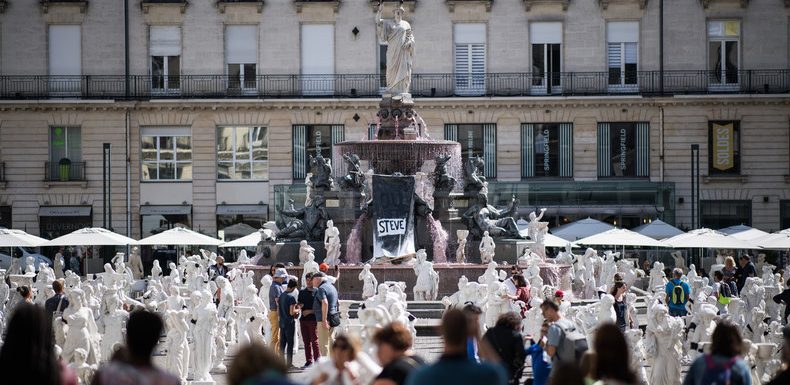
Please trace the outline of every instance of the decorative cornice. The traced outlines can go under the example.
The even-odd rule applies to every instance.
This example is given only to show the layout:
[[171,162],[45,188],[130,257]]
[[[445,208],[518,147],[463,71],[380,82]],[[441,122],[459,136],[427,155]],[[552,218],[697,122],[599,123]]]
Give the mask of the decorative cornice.
[[[403,1],[404,6],[408,12],[413,13],[416,8],[417,0],[384,0],[383,3],[386,8],[388,3],[396,6],[399,1]],[[377,11],[380,0],[370,0],[370,5],[373,12]]]
[[141,0],[140,5],[141,9],[145,14],[149,13],[149,8],[158,6],[167,7],[179,7],[182,14],[185,13],[186,7],[190,4],[187,0],[172,2],[164,2],[152,0]]
[[[707,9],[711,3],[722,2],[735,2],[735,1],[739,2],[741,8],[745,8],[749,5],[749,0],[700,0],[701,5],[702,4],[703,8]],[[785,5],[787,8],[788,4],[788,0],[785,0]]]
[[493,0],[445,0],[449,10],[451,13],[455,11],[455,7],[459,5],[472,4],[480,4],[484,5],[487,12],[491,11]]
[[242,6],[255,6],[257,10],[257,13],[261,14],[264,4],[264,0],[238,1],[220,0],[216,2],[216,6],[220,13],[225,13],[226,6],[235,6],[233,5]]
[[567,11],[568,5],[569,7],[570,0],[523,0],[525,7],[527,12],[531,11],[532,6],[539,3],[550,4],[560,4],[563,11]]
[[341,0],[318,1],[302,0],[294,0],[294,4],[296,8],[297,13],[301,13],[304,6],[312,4],[329,4],[333,6],[334,13],[338,13],[340,7],[342,2]]
[[[88,1],[68,1],[46,0],[42,0],[40,3],[41,8],[43,13],[48,13],[50,7],[54,5],[71,6],[79,7],[80,13],[84,14],[88,6]],[[3,5],[3,10],[5,9],[5,5]],[[4,0],[3,3],[7,3]]]
[[638,4],[640,9],[645,9],[648,0],[598,0],[599,4],[602,8],[603,10],[607,10],[609,5],[612,3],[636,3]]

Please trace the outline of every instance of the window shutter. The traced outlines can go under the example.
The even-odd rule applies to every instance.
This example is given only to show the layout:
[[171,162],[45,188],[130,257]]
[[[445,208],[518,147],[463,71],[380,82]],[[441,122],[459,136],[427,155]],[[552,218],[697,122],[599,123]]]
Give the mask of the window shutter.
[[334,25],[330,24],[304,24],[301,28],[302,33],[301,40],[301,67],[303,75],[319,75],[334,74]]
[[257,63],[257,27],[254,25],[228,25],[225,30],[226,38],[226,48],[227,64],[253,64]]
[[445,124],[444,137],[445,140],[452,141],[458,141],[458,125],[456,124]]
[[344,125],[332,125],[331,127],[332,143],[333,145],[344,141]]
[[649,159],[650,155],[649,138],[650,133],[649,130],[649,123],[645,122],[636,123],[636,176],[641,177],[649,177]]
[[617,68],[617,69],[621,68],[621,62],[622,54],[621,50],[622,44],[620,43],[608,43],[608,64],[609,68]]
[[469,61],[470,47],[468,44],[455,44],[455,67],[456,87],[468,87],[469,82],[468,75],[470,71]]
[[306,176],[306,131],[307,127],[304,125],[293,125],[293,180],[304,180]]
[[624,54],[624,62],[627,64],[636,64],[638,55],[637,48],[637,43],[625,43],[624,46],[625,53]]
[[611,168],[610,127],[610,123],[598,123],[598,177],[607,177],[611,176]]
[[530,42],[533,44],[562,44],[562,22],[534,22],[529,24]]
[[522,155],[522,178],[527,178],[534,177],[534,124],[521,124],[521,131]]
[[150,26],[150,45],[149,47],[151,56],[179,56],[181,53],[181,34],[180,27],[176,26]]
[[496,124],[483,124],[483,155],[485,163],[485,176],[489,178],[496,178]]
[[81,27],[78,25],[49,25],[49,75],[81,75]]
[[573,177],[573,125],[570,123],[561,123],[559,129],[559,177]]
[[485,64],[486,60],[485,55],[486,51],[485,48],[485,44],[472,44],[470,48],[471,50],[471,62],[470,60],[472,79],[472,86],[480,88],[480,87],[484,87],[484,79],[486,68]]

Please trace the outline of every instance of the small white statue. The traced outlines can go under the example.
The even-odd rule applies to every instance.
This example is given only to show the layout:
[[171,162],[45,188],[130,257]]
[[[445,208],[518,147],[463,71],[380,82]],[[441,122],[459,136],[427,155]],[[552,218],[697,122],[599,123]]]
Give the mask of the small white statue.
[[138,246],[133,246],[130,253],[128,263],[128,267],[131,269],[134,279],[137,280],[144,278],[144,272],[143,263],[140,254]]
[[414,267],[415,274],[417,275],[417,279],[414,288],[413,288],[415,300],[420,301],[436,300],[438,294],[439,280],[439,276],[433,268],[433,264],[434,263],[427,261],[427,255],[424,249],[419,249],[416,254],[417,263]]
[[687,268],[687,267],[684,256],[683,256],[681,251],[672,251],[671,255],[674,261],[675,268],[679,268],[686,272]]
[[458,246],[456,250],[456,263],[466,263],[466,250],[467,238],[470,230],[458,229],[456,233],[458,241]]
[[308,254],[316,252],[314,248],[308,244],[307,240],[301,240],[300,242],[299,253],[299,265],[303,265],[307,262],[308,258]]
[[192,295],[192,302],[196,304],[192,314],[193,319],[195,320],[194,335],[201,337],[194,340],[194,355],[193,380],[209,382],[212,381],[210,371],[213,366],[212,357],[214,338],[215,325],[217,321],[217,311],[215,305],[212,303],[210,294],[204,293],[196,290]]
[[93,311],[89,308],[83,305],[84,297],[84,292],[80,289],[73,289],[68,295],[70,303],[69,307],[64,311],[63,319],[68,323],[68,327],[62,353],[62,358],[68,363],[75,363],[74,350],[81,348],[88,352],[87,362],[91,364],[97,364],[101,357],[97,347],[100,336],[96,325]]
[[467,287],[469,286],[469,282],[466,276],[462,275],[459,279],[458,284],[458,291],[454,293],[450,296],[446,296],[442,298],[442,304],[447,308],[454,307],[458,307],[462,308],[467,301]]
[[506,296],[506,288],[499,282],[494,282],[487,286],[487,295],[486,306],[484,309],[484,320],[486,328],[490,328],[494,327],[500,315],[510,311],[510,301]]
[[548,232],[548,222],[541,222],[546,210],[546,208],[540,209],[540,214],[536,214],[534,211],[529,214],[528,235],[534,242],[530,247],[531,250],[542,258],[546,258],[545,249],[545,236]]
[[648,321],[646,336],[646,346],[648,353],[654,360],[649,383],[653,385],[676,385],[680,383],[681,373],[681,357],[683,357],[681,342],[684,323],[682,319],[669,316],[667,306],[657,304],[652,311],[652,317]]
[[80,384],[85,385],[91,384],[92,378],[96,371],[98,366],[94,364],[92,365],[86,363],[88,353],[82,348],[79,348],[74,350],[74,362],[68,365],[76,372],[76,374]]
[[614,323],[616,320],[616,314],[613,306],[615,302],[614,297],[610,294],[605,294],[601,296],[598,306],[597,321],[599,325],[606,323]]
[[313,185],[312,180],[313,174],[310,172],[306,173],[306,174],[304,183],[306,187],[305,202],[305,207],[308,207],[312,205],[312,199],[313,195],[312,191]]
[[58,252],[55,257],[53,262],[54,266],[54,270],[55,278],[57,279],[61,279],[65,277],[64,272],[65,262],[63,257],[61,253],[59,252]]
[[306,288],[306,275],[309,273],[315,273],[319,272],[319,264],[315,260],[315,256],[313,251],[309,251],[303,264],[303,270],[301,278],[302,280],[302,289]]
[[477,279],[480,284],[488,285],[494,282],[497,282],[504,279],[506,277],[506,273],[503,271],[501,272],[497,271],[497,264],[494,260],[487,263],[487,267],[483,274]]
[[667,282],[666,277],[664,270],[664,264],[657,261],[653,263],[653,267],[650,271],[649,276],[649,287],[651,291],[655,292],[659,292],[663,293]]
[[490,236],[488,231],[485,231],[483,235],[482,239],[479,245],[479,249],[481,257],[481,264],[487,264],[494,260],[495,254],[495,244],[493,238]]
[[24,274],[27,275],[35,275],[36,271],[34,264],[34,258],[35,257],[29,256],[25,258],[25,267]]
[[614,276],[617,271],[616,258],[621,254],[618,252],[612,252],[608,250],[604,252],[604,254],[600,277],[599,276],[598,283],[600,285],[605,285],[608,292],[614,283]]
[[326,253],[325,263],[330,266],[337,266],[340,262],[341,246],[339,229],[334,226],[334,222],[331,219],[327,221],[327,227],[325,231],[324,242]]
[[712,334],[716,327],[716,322],[713,321],[717,313],[717,309],[715,306],[708,304],[702,304],[696,314],[697,318],[696,327],[688,336],[688,341],[690,342],[689,357],[693,362],[695,358],[704,353],[703,348],[705,344],[710,342]]
[[224,360],[226,356],[227,344],[226,346],[227,322],[226,318],[219,317],[215,326],[213,360],[214,364],[212,369],[217,372],[226,372],[226,367],[224,364]]
[[377,285],[378,287],[378,282],[374,274],[370,271],[371,267],[370,264],[363,264],[363,268],[358,277],[359,281],[363,281],[362,298],[364,300],[374,296]]
[[631,351],[630,357],[631,361],[631,368],[636,371],[637,377],[637,384],[647,384],[647,373],[645,367],[647,363],[647,357],[645,351],[643,339],[643,333],[641,329],[636,328],[626,330],[625,335]]
[[167,353],[164,366],[168,371],[181,379],[181,383],[186,383],[190,359],[189,358],[190,353],[187,336],[189,329],[188,321],[189,315],[189,310],[166,310],[166,317],[167,334],[165,344]]
[[250,342],[256,342],[261,344],[265,344],[264,330],[271,326],[263,312],[259,312],[254,315],[251,319],[248,325],[247,329]]
[[249,264],[251,260],[248,256],[246,250],[242,249],[239,253],[237,260],[237,265],[242,265]]
[[119,296],[115,293],[111,293],[104,298],[107,305],[107,313],[102,316],[102,320],[104,331],[101,341],[101,356],[102,360],[109,360],[113,353],[113,350],[116,344],[122,344],[124,337],[126,323],[129,318],[129,313],[122,308]]

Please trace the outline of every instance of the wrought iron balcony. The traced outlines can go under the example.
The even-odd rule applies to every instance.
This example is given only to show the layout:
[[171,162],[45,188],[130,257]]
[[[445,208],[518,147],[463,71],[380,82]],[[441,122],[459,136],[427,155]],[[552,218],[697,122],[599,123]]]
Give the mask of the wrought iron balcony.
[[86,181],[85,168],[85,162],[65,162],[62,161],[58,162],[45,162],[45,182],[82,182]]
[[[250,78],[222,75],[200,75],[162,76],[140,75],[129,76],[129,90],[123,75],[50,76],[42,75],[0,76],[0,99],[9,100],[60,98],[142,100],[169,98],[338,98],[380,97],[383,88],[383,80],[381,74],[337,74],[333,75],[260,75]],[[412,78],[411,91],[415,97],[452,97],[495,96],[499,97],[550,96],[593,96],[626,95],[656,96],[661,94],[660,71],[640,71],[623,75],[607,72],[519,73],[454,74],[450,73],[414,74]],[[663,95],[726,94],[782,94],[790,92],[790,69],[778,70],[749,70],[718,72],[706,71],[664,71]]]

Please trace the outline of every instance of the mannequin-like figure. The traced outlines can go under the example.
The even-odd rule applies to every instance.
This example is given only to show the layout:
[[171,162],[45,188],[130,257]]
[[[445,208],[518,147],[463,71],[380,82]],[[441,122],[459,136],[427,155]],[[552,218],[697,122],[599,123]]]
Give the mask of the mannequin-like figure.
[[300,242],[299,253],[299,261],[300,265],[304,265],[308,260],[308,255],[315,252],[314,248],[308,244],[307,240],[301,240]]
[[363,281],[362,298],[364,300],[374,296],[377,285],[378,287],[378,282],[375,276],[370,270],[371,266],[368,264],[364,264],[363,268],[358,277],[359,281]]
[[306,286],[306,275],[310,273],[315,273],[319,272],[319,264],[315,260],[315,254],[311,251],[306,255],[306,260],[303,264],[303,270],[301,278],[302,285],[301,287],[303,290]]
[[166,315],[167,335],[165,344],[167,351],[167,355],[164,367],[170,372],[180,378],[182,383],[186,383],[188,374],[189,356],[190,352],[187,337],[189,329],[189,310],[167,310]]
[[107,305],[107,313],[102,316],[102,322],[104,330],[101,340],[101,356],[102,360],[109,360],[113,353],[114,345],[123,343],[126,323],[129,318],[129,313],[122,309],[120,299],[117,294],[113,293],[105,296],[105,302]]
[[490,236],[488,231],[484,231],[482,239],[479,245],[479,249],[481,257],[481,264],[487,264],[493,261],[495,256],[495,244],[493,238]]
[[413,289],[414,293],[414,298],[418,301],[435,300],[438,294],[439,280],[439,276],[433,268],[433,263],[428,261],[427,260],[427,255],[424,249],[419,249],[416,254],[417,263],[414,267],[415,274],[417,275],[417,279]]
[[192,312],[192,318],[194,321],[194,325],[193,335],[195,336],[194,345],[194,362],[193,373],[194,381],[212,381],[210,371],[213,366],[212,357],[212,346],[214,342],[214,337],[215,327],[217,320],[217,311],[215,306],[211,301],[211,295],[196,290],[192,295],[192,302],[196,304]]
[[457,233],[458,245],[456,251],[456,263],[466,263],[466,251],[467,237],[470,230],[458,229],[456,235]]
[[339,229],[334,226],[334,222],[331,219],[327,221],[327,228],[325,232],[324,241],[326,256],[324,262],[331,266],[335,266],[340,264],[341,246]]

